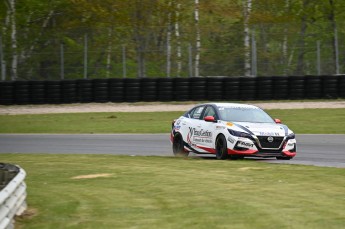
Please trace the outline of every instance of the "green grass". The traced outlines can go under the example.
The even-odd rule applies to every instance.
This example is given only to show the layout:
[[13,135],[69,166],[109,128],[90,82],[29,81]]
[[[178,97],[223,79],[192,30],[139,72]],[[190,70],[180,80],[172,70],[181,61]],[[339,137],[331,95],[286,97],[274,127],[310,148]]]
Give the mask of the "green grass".
[[[129,112],[107,113],[89,113],[67,114],[12,115],[0,115],[0,133],[169,133],[171,126],[171,121],[184,113],[184,111],[179,112],[151,112],[133,113]],[[293,130],[297,133],[332,134],[345,134],[345,109],[298,109],[294,110],[266,110],[273,118],[279,118]]]
[[[103,155],[54,155],[32,154],[0,154],[1,158],[8,162],[17,164],[24,168],[28,174],[26,179],[28,195],[27,200],[29,207],[27,215],[18,219],[16,225],[20,228],[84,228],[215,228],[295,228],[322,228],[343,228],[345,220],[345,186],[344,182],[345,170],[343,169],[295,165],[271,164],[251,160],[233,161],[219,161],[210,159],[158,157],[138,157]],[[71,179],[76,176],[105,173],[110,176],[86,179]]]

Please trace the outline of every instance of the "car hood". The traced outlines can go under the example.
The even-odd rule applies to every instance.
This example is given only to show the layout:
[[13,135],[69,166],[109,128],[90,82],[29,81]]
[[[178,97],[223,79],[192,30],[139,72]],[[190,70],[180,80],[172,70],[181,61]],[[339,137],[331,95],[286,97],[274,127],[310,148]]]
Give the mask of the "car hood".
[[240,128],[247,131],[248,133],[248,130],[258,136],[283,136],[287,135],[288,130],[286,126],[280,124],[272,123],[259,123],[241,122],[234,122],[235,125]]

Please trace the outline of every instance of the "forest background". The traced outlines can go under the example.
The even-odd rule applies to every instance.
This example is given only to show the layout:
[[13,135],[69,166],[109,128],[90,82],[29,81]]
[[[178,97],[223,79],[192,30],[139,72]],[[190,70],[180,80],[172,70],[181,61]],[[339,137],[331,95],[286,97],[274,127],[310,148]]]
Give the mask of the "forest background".
[[345,1],[340,0],[183,0],[46,0],[0,0],[0,19],[1,33],[0,46],[1,80],[43,80],[95,78],[193,77],[206,76],[254,76],[309,75],[332,75],[345,73]]

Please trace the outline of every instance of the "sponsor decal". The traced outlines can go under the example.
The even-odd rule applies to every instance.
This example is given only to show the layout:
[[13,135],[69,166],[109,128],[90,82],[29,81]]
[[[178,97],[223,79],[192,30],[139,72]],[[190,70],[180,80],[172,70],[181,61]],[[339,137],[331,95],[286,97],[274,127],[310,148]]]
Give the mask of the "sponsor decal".
[[205,130],[201,129],[199,130],[195,128],[189,127],[189,133],[191,137],[212,137],[212,132]]
[[228,139],[228,140],[230,143],[234,143],[235,142],[235,138],[234,140],[233,138],[229,136]]
[[179,125],[181,121],[182,120],[177,120],[175,124],[175,125]]
[[259,132],[259,135],[262,136],[280,136],[279,133],[275,132]]
[[216,129],[225,129],[225,127],[223,126],[216,126]]
[[294,146],[294,143],[288,143],[288,146]]
[[250,147],[254,147],[254,144],[253,143],[243,142],[240,141],[239,144],[240,146],[249,148]]
[[229,122],[227,122],[226,125],[231,127],[232,125],[233,127],[233,123]]
[[187,137],[187,141],[191,144],[191,137],[193,140],[193,142],[200,143],[212,143],[212,132],[206,130],[189,127],[189,132]]
[[175,131],[176,130],[178,130],[182,127],[180,126],[174,126]]

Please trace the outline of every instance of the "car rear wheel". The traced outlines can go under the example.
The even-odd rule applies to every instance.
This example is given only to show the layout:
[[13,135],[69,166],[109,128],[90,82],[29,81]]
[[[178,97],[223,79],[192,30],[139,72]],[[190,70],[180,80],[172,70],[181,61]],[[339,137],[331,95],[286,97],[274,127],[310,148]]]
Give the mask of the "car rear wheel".
[[219,135],[216,141],[216,156],[218,160],[224,160],[228,158],[227,143],[225,138],[224,135]]
[[174,137],[173,142],[173,152],[175,156],[182,157],[187,157],[189,154],[189,152],[186,152],[184,149],[184,145],[182,137],[180,134],[176,134]]

